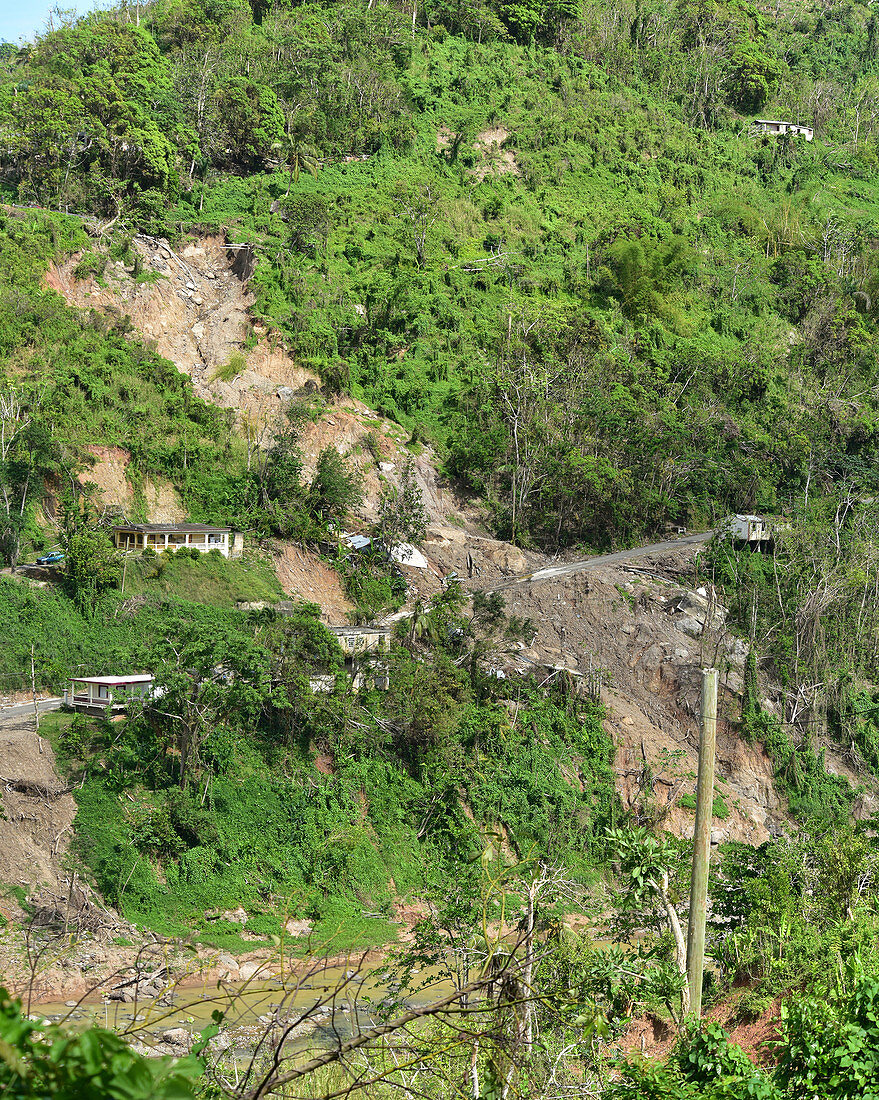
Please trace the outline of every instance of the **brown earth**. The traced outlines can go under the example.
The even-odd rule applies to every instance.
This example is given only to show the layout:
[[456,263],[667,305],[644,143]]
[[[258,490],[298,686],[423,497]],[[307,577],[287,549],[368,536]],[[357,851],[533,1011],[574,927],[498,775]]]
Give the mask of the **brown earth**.
[[[496,670],[510,678],[536,670],[545,683],[565,670],[600,689],[616,749],[615,766],[621,798],[637,816],[683,834],[692,833],[692,817],[679,798],[694,791],[700,670],[707,663],[726,668],[720,694],[717,794],[727,803],[729,815],[715,821],[714,840],[735,839],[758,844],[789,824],[773,783],[771,765],[759,747],[746,745],[734,732],[747,648],[726,627],[723,611],[713,606],[710,590],[699,584],[694,546],[681,549],[583,573],[523,582],[504,591],[508,612],[532,620],[538,630],[531,646],[495,654]],[[405,431],[360,402],[347,398],[327,400],[319,392],[319,382],[251,323],[248,256],[213,238],[195,241],[175,253],[166,242],[140,238],[135,242],[145,267],[158,277],[142,283],[120,264],[109,264],[101,287],[93,277],[78,281],[73,275],[78,256],[51,269],[47,281],[73,304],[130,317],[135,327],[192,379],[201,396],[235,410],[240,431],[256,442],[266,443],[276,416],[296,397],[312,394],[324,412],[302,432],[306,478],[324,447],[334,447],[362,470],[365,500],[353,527],[365,528],[375,515],[383,484],[395,481],[411,459],[431,523],[423,548],[429,568],[402,567],[409,586],[408,606],[439,591],[444,577],[455,571],[465,586],[485,587],[557,562],[488,537],[480,523],[479,507],[439,474],[436,456],[428,449],[409,448]],[[314,554],[286,545],[276,556],[276,569],[285,592],[321,604],[325,621],[341,625],[350,606],[337,575]],[[131,499],[124,451],[94,447],[95,465],[87,473],[105,506],[125,506]],[[179,504],[168,486],[154,485],[149,496],[150,519],[179,519]],[[780,715],[784,704],[780,692],[767,686],[763,705]],[[58,874],[47,823],[42,866]],[[828,766],[859,781],[850,764],[829,753]],[[500,151],[500,131],[479,136],[484,150]],[[223,380],[223,367],[242,356],[240,373]],[[868,813],[876,799],[868,793],[859,812]]]
[[[0,847],[0,882],[8,885],[29,888],[41,883],[58,892],[66,890],[66,878],[60,864],[69,847],[76,803],[58,774],[51,745],[35,733],[32,717],[16,716],[3,720],[0,712],[0,802],[2,806],[2,843]],[[15,907],[14,900],[0,898],[0,911],[8,917]]]
[[[778,997],[756,1020],[749,1022],[736,1022],[736,1008],[741,990],[706,1010],[705,1018],[719,1022],[725,1027],[731,1042],[739,1046],[756,1065],[771,1066],[776,1062],[774,1044],[781,1036],[780,1010],[782,998]],[[632,1019],[620,1040],[619,1047],[626,1054],[643,1055],[653,1061],[664,1061],[669,1055],[677,1039],[675,1028],[669,1021],[648,1013]]]
[[323,621],[330,625],[345,625],[348,621],[345,613],[354,607],[345,595],[339,574],[319,558],[315,553],[293,545],[286,545],[281,548],[275,557],[275,567],[278,578],[286,595],[298,597],[321,606]]
[[[227,247],[222,239],[210,237],[191,242],[175,252],[166,240],[137,236],[133,243],[149,279],[138,278],[122,261],[109,261],[100,282],[93,274],[81,279],[73,274],[82,256],[78,253],[49,268],[45,282],[73,306],[101,311],[112,318],[129,317],[137,332],[192,379],[197,393],[206,400],[234,410],[242,424],[246,419],[257,430],[276,417],[295,392],[318,385],[313,375],[296,364],[281,346],[253,328],[249,311],[254,299],[245,279],[250,267],[242,259],[242,249]],[[236,356],[241,358],[241,369],[227,378],[222,377]],[[247,338],[257,336],[255,347],[246,347]]]

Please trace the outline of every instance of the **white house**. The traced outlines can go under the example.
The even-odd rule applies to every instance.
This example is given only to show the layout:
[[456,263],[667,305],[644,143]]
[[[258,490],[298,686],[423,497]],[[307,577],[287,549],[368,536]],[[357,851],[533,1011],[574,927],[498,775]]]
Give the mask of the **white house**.
[[132,674],[124,676],[104,676],[71,678],[69,688],[65,689],[63,700],[64,704],[76,710],[94,714],[104,714],[108,707],[114,714],[124,710],[131,699],[143,700],[150,697],[153,693],[152,687],[154,678],[152,674]]
[[810,143],[813,139],[813,127],[780,120],[773,120],[755,119],[753,124],[759,132],[774,135],[793,134],[802,136]]
[[157,551],[175,551],[181,548],[194,549],[204,553],[216,549],[226,558],[239,558],[243,550],[243,535],[225,527],[193,523],[171,524],[130,524],[113,527],[113,541],[118,549],[126,551],[139,551],[150,549]]

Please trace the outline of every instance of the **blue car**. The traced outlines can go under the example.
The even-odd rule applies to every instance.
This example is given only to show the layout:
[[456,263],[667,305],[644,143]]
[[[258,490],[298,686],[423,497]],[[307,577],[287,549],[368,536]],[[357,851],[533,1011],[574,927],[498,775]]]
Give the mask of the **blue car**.
[[64,560],[65,556],[63,552],[53,552],[37,559],[36,564],[39,565],[51,565],[56,564]]

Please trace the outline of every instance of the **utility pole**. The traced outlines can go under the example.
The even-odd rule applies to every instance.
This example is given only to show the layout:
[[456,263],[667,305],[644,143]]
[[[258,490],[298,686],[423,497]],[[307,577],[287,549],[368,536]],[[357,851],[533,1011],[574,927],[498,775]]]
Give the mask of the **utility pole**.
[[[39,713],[35,675],[35,667],[34,646],[32,643],[31,650],[31,668],[32,690],[32,699],[34,711],[35,729],[39,736]],[[40,751],[42,751],[42,747],[40,744]]]
[[710,834],[713,811],[718,680],[718,671],[712,668],[702,668],[702,683],[701,727],[696,798],[696,809],[687,946],[687,970],[691,1012],[701,1019],[701,1002],[705,947],[705,932],[710,850]]

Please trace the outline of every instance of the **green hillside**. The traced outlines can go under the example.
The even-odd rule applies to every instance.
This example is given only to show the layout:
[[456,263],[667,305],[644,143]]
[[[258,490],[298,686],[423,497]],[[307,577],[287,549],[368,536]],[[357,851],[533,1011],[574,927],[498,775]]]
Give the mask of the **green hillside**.
[[[74,673],[150,668],[162,692],[119,722],[62,714],[45,723],[78,804],[71,863],[140,928],[233,950],[280,943],[289,916],[312,923],[327,952],[389,941],[401,903],[423,914],[397,960],[390,1014],[440,962],[460,975],[522,962],[517,981],[471,992],[472,1030],[444,1043],[441,1023],[424,1023],[339,1079],[318,1080],[311,1095],[344,1096],[367,1078],[376,1096],[668,1098],[843,1098],[878,1095],[879,865],[872,791],[879,772],[879,20],[870,5],[842,2],[754,6],[741,0],[428,0],[422,5],[274,0],[124,0],[114,9],[60,22],[30,45],[0,44],[0,555],[7,566],[57,543],[67,557],[46,586],[0,579],[0,688],[53,690]],[[716,540],[700,555],[697,583],[725,606],[742,656],[695,640],[688,661],[721,665],[730,752],[766,765],[791,827],[758,849],[724,843],[711,872],[712,964],[703,992],[731,1024],[763,1019],[777,996],[787,997],[777,1066],[756,1070],[715,1025],[688,1025],[673,914],[686,907],[690,841],[665,835],[648,754],[630,768],[616,760],[601,703],[566,680],[499,676],[500,658],[534,639],[535,624],[510,614],[498,595],[467,597],[456,581],[409,604],[389,652],[389,690],[356,692],[316,605],[239,612],[237,601],[273,603],[281,593],[268,558],[272,538],[330,556],[331,536],[363,502],[363,475],[332,447],[304,456],[305,428],[337,393],[359,398],[404,428],[413,452],[429,441],[445,474],[472,490],[497,538],[552,554],[649,542],[671,526],[712,528],[733,511],[785,516],[766,555]],[[75,274],[101,280],[110,259],[145,281],[136,234],[182,242],[212,234],[252,248],[253,321],[322,379],[321,391],[284,409],[264,450],[248,449],[230,412],[213,405],[116,310],[75,310],[45,284],[50,262],[76,256]],[[146,479],[170,481],[190,520],[235,526],[249,537],[244,561],[161,555],[122,559],[110,547],[87,486],[94,445],[127,450],[133,520],[146,519]],[[378,555],[336,562],[361,623],[403,605],[402,575]],[[638,1014],[679,1037],[660,1060],[625,1062],[615,1045]],[[426,524],[409,471],[398,494],[385,490],[372,533],[393,519],[417,543]],[[0,1091],[34,1053],[0,992]],[[695,714],[689,686],[656,677],[657,691],[677,692],[676,736]],[[814,140],[763,133],[759,118],[813,126]],[[202,1094],[256,1096],[230,1076],[210,1076]],[[617,790],[623,778],[640,792],[625,814]],[[625,586],[634,616],[659,612]],[[584,933],[565,925],[572,911],[595,918]],[[245,907],[247,927],[216,914]]]
[[[800,8],[769,17],[746,4],[619,5],[508,5],[417,9],[415,19],[388,6],[249,5],[242,3],[148,5],[137,27],[126,9],[66,26],[24,51],[6,50],[0,90],[3,185],[10,201],[93,213],[107,224],[121,255],[132,230],[179,235],[212,227],[256,246],[257,312],[330,387],[349,390],[443,447],[449,467],[489,497],[500,534],[523,541],[604,545],[677,523],[708,522],[732,509],[787,511],[808,482],[822,488],[844,476],[865,489],[873,483],[876,189],[875,22],[868,7]],[[787,118],[815,125],[815,142],[757,135],[754,116]],[[172,455],[158,458],[179,479]]]

